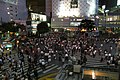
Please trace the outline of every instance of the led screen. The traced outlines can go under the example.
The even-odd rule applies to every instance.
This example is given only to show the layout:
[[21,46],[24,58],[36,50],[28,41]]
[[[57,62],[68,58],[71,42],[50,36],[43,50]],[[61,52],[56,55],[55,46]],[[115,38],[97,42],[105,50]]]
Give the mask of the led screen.
[[61,0],[59,1],[54,1],[53,4],[53,15],[57,15],[57,16],[62,18],[63,17],[76,17],[85,16],[89,16],[95,14],[97,8],[97,4],[96,0]]
[[117,0],[117,5],[120,5],[120,0]]
[[17,5],[18,1],[19,0],[1,0],[4,2]]

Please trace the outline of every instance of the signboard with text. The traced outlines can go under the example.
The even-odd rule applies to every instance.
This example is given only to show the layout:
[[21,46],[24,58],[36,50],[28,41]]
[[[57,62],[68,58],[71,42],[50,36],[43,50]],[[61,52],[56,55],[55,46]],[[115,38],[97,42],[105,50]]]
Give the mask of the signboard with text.
[[120,5],[120,0],[117,0],[117,5]]
[[18,1],[19,0],[0,0],[1,1],[12,4],[17,5]]

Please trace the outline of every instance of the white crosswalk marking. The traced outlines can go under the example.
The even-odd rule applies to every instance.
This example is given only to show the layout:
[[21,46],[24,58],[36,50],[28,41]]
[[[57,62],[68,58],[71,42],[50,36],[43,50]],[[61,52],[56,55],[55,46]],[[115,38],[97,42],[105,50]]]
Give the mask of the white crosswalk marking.
[[57,68],[58,70],[62,68],[60,67]]
[[94,58],[87,55],[87,59],[86,66],[91,67],[98,67],[107,66],[106,62],[100,62],[100,56],[97,56]]
[[58,65],[55,66],[43,72],[44,73],[46,73],[58,67]]
[[[39,64],[37,64],[36,69],[39,76],[42,72],[43,74],[55,69],[59,68],[60,67],[56,64],[50,62],[50,63],[45,64],[45,71],[41,68]],[[29,66],[27,60],[25,60],[25,65],[23,65],[23,68],[24,74],[22,74],[22,70],[20,66],[19,68],[18,66],[17,71],[16,73],[20,76],[21,80],[23,77],[23,75],[27,75],[27,73]],[[14,72],[16,71],[12,70],[11,74],[10,72],[11,75],[10,80],[14,80]],[[9,70],[9,65],[5,65],[3,68],[3,70]],[[33,78],[34,74],[34,69],[30,71],[30,76],[32,76]],[[0,76],[1,74],[0,79],[1,80],[2,78],[2,74],[3,74],[1,70],[0,72]]]

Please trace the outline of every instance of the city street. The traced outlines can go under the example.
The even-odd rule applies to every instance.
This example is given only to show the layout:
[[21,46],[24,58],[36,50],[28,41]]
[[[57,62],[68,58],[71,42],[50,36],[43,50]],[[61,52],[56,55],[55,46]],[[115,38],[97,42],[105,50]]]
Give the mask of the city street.
[[120,0],[0,0],[0,80],[120,80]]
[[[101,38],[93,38],[93,39],[88,37],[88,40],[85,40],[85,42],[90,42],[88,43],[90,44],[81,42],[81,39],[79,43],[79,37],[78,41],[75,41],[77,40],[72,38],[70,41],[70,37],[68,41],[64,40],[59,40],[60,35],[58,34],[52,34],[51,33],[46,36],[41,38],[29,38],[28,41],[21,42],[20,41],[19,48],[14,48],[11,52],[6,50],[4,50],[4,54],[3,57],[5,57],[4,63],[2,67],[1,68],[0,74],[1,76],[0,78],[2,79],[3,74],[7,72],[9,75],[10,80],[13,80],[17,74],[17,78],[21,79],[21,80],[28,77],[34,79],[35,78],[39,79],[40,78],[42,80],[52,77],[51,79],[56,77],[55,76],[59,74],[59,72],[64,64],[71,64],[75,65],[75,64],[79,65],[83,65],[87,67],[108,67],[112,64],[116,64],[111,62],[108,65],[108,60],[106,58],[106,53],[107,55],[108,53],[109,57],[115,56],[115,59],[117,55],[116,53],[116,49],[117,45],[114,40],[107,39],[101,40],[99,39]],[[83,43],[83,46],[85,46],[88,48],[83,47],[84,51],[82,53],[82,46],[80,49],[80,42]],[[11,69],[10,64],[12,64],[12,68]],[[52,42],[48,42],[52,40],[54,41]],[[92,45],[94,45],[93,49],[92,46]],[[86,57],[86,60],[83,59]],[[102,62],[101,59],[101,58],[103,58]],[[92,52],[90,51],[92,48]],[[28,72],[29,72],[29,76],[28,76]],[[37,72],[37,76],[35,75]],[[72,42],[73,44],[69,43]],[[77,48],[74,48],[75,46]],[[43,60],[43,62],[40,61]],[[15,62],[16,60],[17,62],[17,63]],[[29,50],[31,49],[32,51]],[[30,61],[32,60],[33,62]],[[37,60],[36,62],[34,61]],[[28,70],[31,69],[30,71]],[[37,71],[36,73],[34,72]],[[75,43],[77,42],[77,44]],[[31,48],[32,46],[32,50]],[[72,46],[73,48],[71,48]],[[37,52],[36,50],[37,48]],[[86,51],[87,49],[87,53]],[[111,55],[109,55],[110,53]],[[82,39],[82,36],[81,37]],[[57,52],[54,52],[55,51]],[[30,64],[32,65],[29,65]],[[43,66],[45,67],[42,67]],[[76,77],[77,79],[77,76]]]

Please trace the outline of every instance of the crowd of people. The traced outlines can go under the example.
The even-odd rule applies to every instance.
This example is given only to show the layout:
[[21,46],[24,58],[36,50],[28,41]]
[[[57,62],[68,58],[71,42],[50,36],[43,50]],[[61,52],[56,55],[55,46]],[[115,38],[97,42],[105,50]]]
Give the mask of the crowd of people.
[[[12,73],[13,70],[14,72],[14,80],[18,80],[21,78],[20,75],[17,74],[18,69],[20,70],[21,74],[24,74],[23,66],[24,68],[25,64],[28,64],[28,68],[27,73],[26,75],[22,75],[26,78],[28,78],[28,80],[32,80],[30,74],[33,69],[34,76],[37,80],[39,78],[38,73],[36,67],[41,67],[44,72],[46,66],[45,65],[50,63],[56,61],[60,62],[62,64],[61,66],[65,63],[72,62],[72,64],[76,64],[85,65],[87,61],[87,59],[86,55],[88,55],[94,58],[98,55],[102,57],[101,58],[100,62],[102,62],[106,61],[106,64],[111,65],[109,64],[113,64],[116,66],[118,65],[118,61],[120,60],[119,54],[118,56],[113,55],[110,51],[114,48],[111,46],[107,46],[110,48],[109,51],[106,49],[101,48],[106,44],[108,44],[110,41],[109,39],[104,39],[102,42],[99,37],[91,37],[87,36],[84,34],[80,34],[75,37],[71,38],[66,37],[64,32],[61,33],[49,33],[43,36],[42,36],[35,38],[27,38],[26,40],[22,41],[20,41],[17,52],[16,54],[12,54],[12,51],[9,53],[4,54],[3,52],[0,58],[0,65],[2,70],[2,66],[5,66],[5,64],[9,64],[9,70],[5,71],[5,72],[3,75],[4,78],[8,78],[11,77]],[[116,42],[116,40],[112,38],[111,42]],[[97,45],[100,44],[100,46]],[[27,56],[27,57],[25,56],[26,54]],[[3,79],[6,80],[8,79]]]

